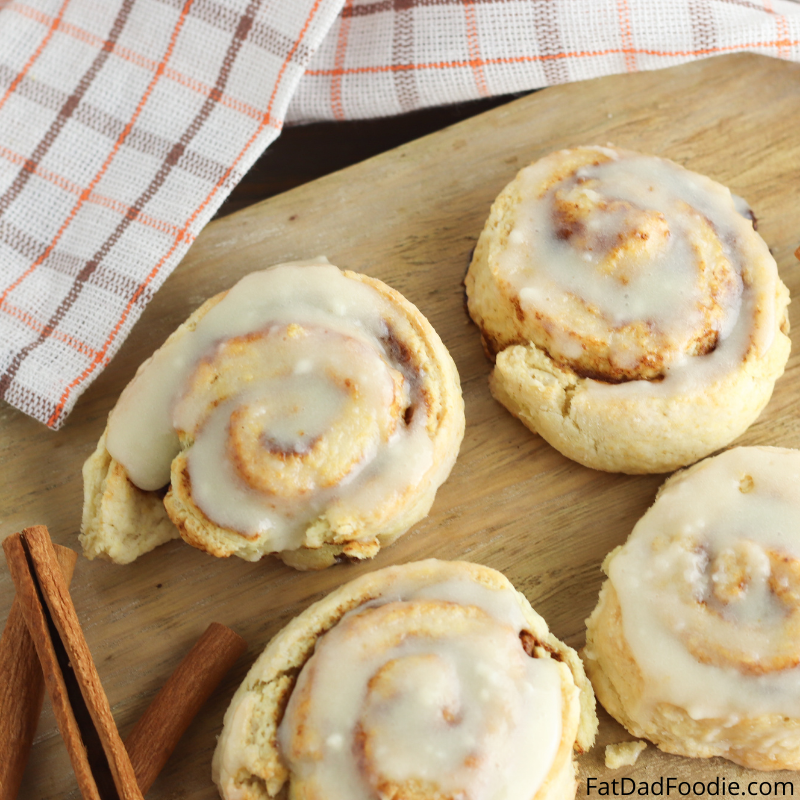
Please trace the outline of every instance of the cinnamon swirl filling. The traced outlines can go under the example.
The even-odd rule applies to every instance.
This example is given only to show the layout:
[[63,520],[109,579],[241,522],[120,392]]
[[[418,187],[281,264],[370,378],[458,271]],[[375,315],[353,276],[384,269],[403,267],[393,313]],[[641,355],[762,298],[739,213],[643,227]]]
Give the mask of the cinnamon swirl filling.
[[697,755],[723,755],[742,764],[765,769],[800,768],[800,493],[800,451],[766,447],[741,447],[705,461],[669,480],[624,546],[611,554],[604,566],[609,578],[587,627],[587,666],[600,700],[629,729],[652,740],[669,751]]
[[326,567],[341,555],[356,558],[370,557],[427,513],[435,492],[452,467],[464,429],[463,404],[455,365],[432,327],[411,304],[380,281],[340,270],[324,262],[302,264],[284,265],[246,277],[229,292],[210,301],[146,363],[122,395],[109,420],[106,449],[137,488],[151,493],[170,483],[163,505],[186,541],[217,556],[236,554],[251,561],[274,551],[297,567]]
[[481,565],[431,560],[388,568],[356,579],[309,608],[273,639],[233,698],[213,761],[214,778],[224,799],[262,800],[276,796],[288,785],[288,796],[310,800],[371,800],[378,797],[420,800],[563,800],[576,794],[574,755],[591,745],[597,726],[592,693],[576,654],[551,634],[544,622],[501,574]]
[[470,307],[494,353],[518,342],[532,342],[580,374],[614,382],[659,378],[687,357],[707,355],[732,332],[741,304],[746,266],[731,224],[730,196],[694,182],[691,174],[664,160],[605,148],[583,148],[553,155],[522,171],[515,182],[516,203],[503,214],[503,226],[488,258],[495,283],[507,283],[523,313],[514,315],[513,324],[496,331],[493,319],[482,320],[481,298],[471,298]]
[[[477,245],[465,282],[469,311],[495,364],[490,385],[494,396],[526,424],[572,458],[595,468],[633,472],[665,471],[687,464],[729,442],[752,421],[766,402],[788,356],[787,294],[766,246],[725,187],[666,160],[609,147],[584,147],[554,153],[523,169],[497,198]],[[643,451],[650,441],[655,453]]]
[[[280,740],[292,773],[309,776],[303,782],[305,797],[332,800],[355,800],[380,796],[434,798],[489,797],[493,794],[530,800],[552,766],[561,737],[561,693],[559,672],[554,661],[530,658],[521,647],[516,630],[498,622],[480,608],[427,599],[391,603],[349,615],[323,637],[298,680],[280,730]],[[341,681],[340,664],[348,664],[348,679]]]

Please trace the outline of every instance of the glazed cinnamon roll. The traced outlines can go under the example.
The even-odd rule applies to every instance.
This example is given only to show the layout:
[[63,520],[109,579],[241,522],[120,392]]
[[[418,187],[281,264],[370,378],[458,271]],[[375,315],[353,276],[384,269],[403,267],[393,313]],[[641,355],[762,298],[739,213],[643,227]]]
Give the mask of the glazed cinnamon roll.
[[666,160],[608,147],[587,147],[556,152],[522,170],[497,198],[478,242],[466,280],[470,315],[480,328],[487,353],[496,361],[490,383],[492,394],[520,420],[570,458],[597,469],[635,473],[668,471],[689,464],[732,441],[752,423],[766,404],[789,355],[787,292],[767,247],[725,187]]
[[[189,543],[216,556],[236,555],[252,561],[272,552],[298,568],[323,568],[339,557],[369,558],[427,514],[437,490],[453,466],[465,427],[458,373],[440,338],[416,308],[381,281],[317,262],[282,266],[249,275],[229,291],[208,301],[143,365],[112,411],[106,432],[85,469],[86,499],[82,540],[87,556],[101,555],[123,564],[177,532]],[[155,523],[142,537],[136,536],[143,517]]]
[[735,448],[675,475],[664,484],[653,506],[636,525],[627,543],[610,554],[603,566],[608,578],[601,591],[599,603],[587,623],[586,668],[601,704],[634,735],[648,738],[667,752],[699,757],[722,756],[744,766],[765,770],[800,769],[800,493],[800,451],[768,447]]
[[311,800],[367,800],[392,797],[425,800],[456,798],[520,800],[564,799],[575,795],[574,751],[590,747],[597,727],[593,695],[576,653],[552,636],[543,620],[500,573],[480,565],[432,560],[379,570],[354,580],[305,611],[272,640],[232,699],[213,761],[213,776],[225,800],[263,800],[277,796],[287,785],[289,797]]

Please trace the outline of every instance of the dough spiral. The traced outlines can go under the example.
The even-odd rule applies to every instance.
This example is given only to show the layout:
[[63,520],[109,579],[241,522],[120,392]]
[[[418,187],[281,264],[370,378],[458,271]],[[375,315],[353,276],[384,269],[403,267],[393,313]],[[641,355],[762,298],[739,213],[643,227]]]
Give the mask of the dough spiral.
[[586,667],[601,703],[633,733],[650,739],[665,751],[700,757],[722,755],[742,765],[762,769],[800,769],[800,494],[800,451],[766,447],[735,448],[675,475],[664,484],[653,506],[637,524],[627,543],[610,554],[603,567],[610,579],[604,585],[597,607],[587,623]]
[[667,471],[686,465],[726,444],[748,427],[766,404],[789,355],[787,294],[768,249],[723,186],[662,159],[608,147],[587,147],[553,153],[521,171],[497,198],[478,242],[466,280],[470,314],[480,329],[487,352],[496,361],[490,384],[495,398],[568,457],[594,468],[634,473]]
[[92,459],[83,540],[86,555],[104,555],[123,563],[145,550],[136,540],[122,547],[118,534],[110,544],[104,532],[111,524],[119,530],[120,496],[133,495],[151,508],[160,505],[159,488],[169,485],[163,504],[170,522],[187,542],[216,556],[236,555],[252,561],[272,552],[298,568],[325,568],[339,556],[368,559],[425,515],[453,465],[464,430],[463,404],[456,368],[439,338],[415,307],[380,281],[315,262],[280,266],[248,276],[227,293],[211,299],[193,315],[141,369],[110,415],[108,429]]
[[225,800],[260,800],[276,796],[287,783],[290,797],[308,800],[365,800],[382,797],[440,800],[451,798],[525,800],[572,797],[576,786],[572,752],[591,745],[596,727],[593,696],[576,654],[548,633],[545,623],[498,572],[474,564],[427,561],[381,570],[347,584],[300,615],[269,644],[232,700],[213,762],[214,778]]

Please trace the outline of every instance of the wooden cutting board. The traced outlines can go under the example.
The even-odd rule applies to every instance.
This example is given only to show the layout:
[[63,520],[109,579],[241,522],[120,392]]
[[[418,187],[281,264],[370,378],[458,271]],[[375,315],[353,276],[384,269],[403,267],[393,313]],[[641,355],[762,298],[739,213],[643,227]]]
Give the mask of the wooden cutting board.
[[[124,737],[187,649],[213,619],[231,626],[249,641],[249,651],[195,721],[148,797],[198,800],[218,796],[210,778],[210,760],[229,699],[255,657],[287,620],[335,587],[368,570],[431,556],[478,561],[503,571],[529,599],[559,637],[578,648],[602,580],[600,563],[608,551],[625,540],[664,478],[602,474],[570,462],[512,418],[489,396],[488,369],[476,332],[464,312],[461,280],[493,198],[522,166],[552,150],[580,144],[608,143],[665,156],[722,182],[750,202],[792,296],[800,296],[800,265],[792,253],[800,244],[800,66],[755,55],[732,55],[660,71],[611,77],[545,90],[210,224],[149,307],[116,358],[78,404],[65,427],[56,434],[5,405],[0,406],[1,536],[36,523],[47,524],[56,542],[77,549],[82,497],[80,470],[104,427],[106,415],[137,367],[204,299],[226,288],[248,272],[287,260],[325,254],[337,265],[377,276],[405,294],[428,317],[451,351],[460,372],[466,404],[467,429],[459,460],[426,519],[372,562],[361,566],[340,565],[321,573],[298,573],[270,558],[256,564],[216,559],[174,541],[125,568],[79,558],[73,582],[73,597],[119,726]],[[603,765],[603,745],[630,737],[602,711],[598,745],[580,760],[582,798],[588,777],[756,780],[779,778],[741,769],[722,760],[694,761],[647,749],[635,767],[609,773]],[[74,777],[47,701],[21,795],[25,800],[76,797]],[[738,443],[800,447],[798,335],[794,353],[766,411]],[[13,586],[5,566],[0,567],[0,620],[11,606]],[[797,310],[791,307],[793,329],[800,328]]]

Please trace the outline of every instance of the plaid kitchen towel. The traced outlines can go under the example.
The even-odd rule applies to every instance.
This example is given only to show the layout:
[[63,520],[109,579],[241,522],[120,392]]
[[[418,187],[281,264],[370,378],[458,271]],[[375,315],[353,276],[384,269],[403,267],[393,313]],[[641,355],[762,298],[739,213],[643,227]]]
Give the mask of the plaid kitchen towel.
[[660,68],[711,55],[745,50],[800,61],[800,5],[793,0],[173,0],[0,0],[0,397],[55,429],[61,425],[79,396],[114,355],[141,312],[229,192],[287,121],[372,117],[620,72]]

